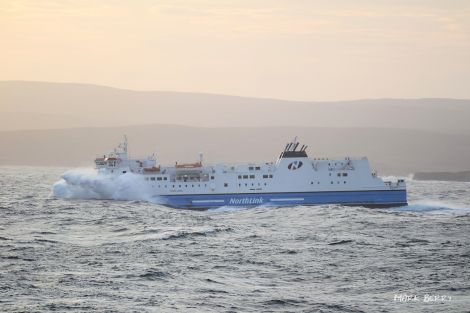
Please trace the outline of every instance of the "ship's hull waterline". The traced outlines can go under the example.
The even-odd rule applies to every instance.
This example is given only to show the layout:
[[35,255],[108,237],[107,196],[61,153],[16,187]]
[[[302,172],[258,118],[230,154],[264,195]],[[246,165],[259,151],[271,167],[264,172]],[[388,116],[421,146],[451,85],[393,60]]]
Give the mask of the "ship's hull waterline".
[[366,191],[343,191],[309,192],[267,193],[211,194],[185,195],[165,195],[156,197],[156,201],[160,204],[176,208],[202,210],[226,206],[232,207],[276,206],[274,207],[305,205],[306,206],[337,204],[348,206],[361,206],[371,208],[384,208],[406,206],[407,204],[406,190],[368,190]]

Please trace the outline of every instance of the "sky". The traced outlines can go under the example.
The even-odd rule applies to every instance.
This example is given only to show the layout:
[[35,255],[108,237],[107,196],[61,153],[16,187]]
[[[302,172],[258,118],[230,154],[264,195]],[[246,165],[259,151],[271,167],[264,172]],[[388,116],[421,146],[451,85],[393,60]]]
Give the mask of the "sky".
[[470,0],[324,0],[189,0],[181,1],[135,0],[0,0],[0,80],[23,80],[88,83],[138,90],[158,90],[215,93],[234,95],[295,100],[346,100],[370,98],[415,98],[442,97],[470,99]]

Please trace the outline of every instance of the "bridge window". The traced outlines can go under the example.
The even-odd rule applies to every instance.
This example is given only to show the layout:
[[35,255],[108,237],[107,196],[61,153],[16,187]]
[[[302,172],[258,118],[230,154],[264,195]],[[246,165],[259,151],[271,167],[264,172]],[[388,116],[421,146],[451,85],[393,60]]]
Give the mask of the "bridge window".
[[264,179],[268,178],[268,175],[263,175],[263,178],[266,178]]
[[248,179],[248,175],[243,175],[243,179]]
[[342,176],[348,176],[348,173],[343,173]]
[[238,175],[238,179],[241,179],[243,177],[240,175]]
[[157,180],[160,181],[162,180],[162,177],[157,177]]
[[255,175],[250,175],[250,179],[254,179],[255,177]]
[[258,166],[254,168],[256,169],[254,170],[260,170],[260,167]]

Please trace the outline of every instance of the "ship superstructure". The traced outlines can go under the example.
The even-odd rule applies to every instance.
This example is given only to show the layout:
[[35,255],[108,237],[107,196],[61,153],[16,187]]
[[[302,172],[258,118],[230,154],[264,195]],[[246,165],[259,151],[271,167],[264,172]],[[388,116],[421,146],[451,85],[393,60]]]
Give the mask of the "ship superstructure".
[[197,162],[182,164],[177,162],[172,166],[161,166],[154,155],[144,159],[133,159],[128,157],[127,138],[114,151],[95,160],[96,168],[100,174],[116,176],[131,173],[137,174],[150,189],[154,197],[159,199],[162,204],[178,208],[203,209],[224,206],[248,206],[269,205],[280,206],[334,204],[380,207],[402,206],[407,204],[405,180],[399,179],[395,181],[383,181],[376,173],[371,171],[367,157],[353,158],[347,157],[339,159],[317,158],[309,158],[306,151],[307,146],[301,145],[296,138],[287,144],[275,162],[260,163],[222,164],[204,165],[202,153]]

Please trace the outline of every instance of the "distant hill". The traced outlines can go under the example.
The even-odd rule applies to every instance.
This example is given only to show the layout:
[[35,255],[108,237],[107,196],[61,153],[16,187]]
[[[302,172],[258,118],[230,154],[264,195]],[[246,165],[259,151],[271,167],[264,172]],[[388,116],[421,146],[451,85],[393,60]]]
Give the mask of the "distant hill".
[[466,182],[470,182],[470,171],[462,171],[460,172],[418,172],[413,175],[413,178],[417,180],[425,180],[446,181],[453,181]]
[[4,81],[0,83],[0,130],[44,129],[113,126],[152,124],[168,124],[204,127],[253,127],[268,126],[374,128],[410,129],[443,133],[470,135],[470,101],[450,99],[383,99],[329,102],[304,102],[251,98],[221,95],[155,91],[133,91],[93,85],[39,82]]
[[349,156],[368,156],[373,166],[383,174],[407,174],[419,171],[461,171],[470,168],[470,136],[401,129],[367,128],[287,127],[259,127],[213,128],[174,126],[168,125],[143,125],[137,126],[43,130],[6,131],[0,132],[0,165],[41,165],[64,166],[93,166],[93,160],[96,156],[109,151],[121,140],[123,134],[127,134],[130,142],[130,154],[143,156],[156,152],[158,159],[163,163],[172,164],[176,161],[195,161],[199,152],[204,152],[204,159],[209,162],[275,161],[287,141],[298,135],[300,140],[309,146],[307,150],[310,157]]
[[155,91],[136,91],[84,84],[11,81],[2,81],[0,87],[0,164],[90,166],[95,156],[111,149],[121,138],[123,134],[129,134],[131,153],[142,154],[156,152],[163,163],[194,160],[200,151],[205,152],[207,161],[272,161],[277,157],[285,142],[297,135],[308,145],[310,156],[368,156],[375,167],[384,173],[399,174],[428,171],[462,171],[470,168],[470,101],[450,99],[383,99],[329,102],[304,102],[192,93]]

